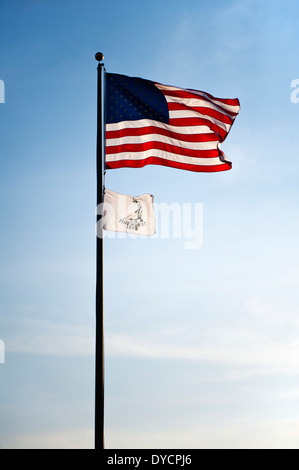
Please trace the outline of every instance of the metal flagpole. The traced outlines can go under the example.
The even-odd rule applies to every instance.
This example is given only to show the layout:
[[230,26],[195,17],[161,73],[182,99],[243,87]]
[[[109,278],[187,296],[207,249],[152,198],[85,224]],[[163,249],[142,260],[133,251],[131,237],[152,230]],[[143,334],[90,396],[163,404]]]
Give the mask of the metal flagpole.
[[[95,449],[104,449],[104,326],[103,303],[103,243],[102,230],[97,223],[96,263],[96,310],[95,367]],[[105,58],[103,54],[99,52],[94,56],[99,63],[97,68],[98,72],[97,97],[97,206],[103,202],[103,145],[104,141],[103,128],[104,121],[103,116],[103,96],[102,89],[104,64],[100,62]],[[97,214],[97,222],[100,221],[101,215]]]

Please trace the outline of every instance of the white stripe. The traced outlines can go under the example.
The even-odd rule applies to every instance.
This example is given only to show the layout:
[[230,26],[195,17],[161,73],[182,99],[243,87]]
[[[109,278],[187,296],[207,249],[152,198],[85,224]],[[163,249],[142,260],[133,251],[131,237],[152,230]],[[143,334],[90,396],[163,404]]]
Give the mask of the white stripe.
[[185,107],[193,108],[198,107],[210,109],[223,114],[229,118],[234,120],[236,116],[231,116],[229,113],[222,109],[213,102],[212,103],[200,98],[183,98],[164,95],[167,101],[170,102],[177,103],[187,106]]
[[[192,109],[181,109],[183,110],[169,111],[169,113],[170,119],[181,118],[188,118],[186,117],[195,118],[202,118],[208,120],[214,124],[215,124],[222,128],[228,133],[231,127],[231,124],[224,123],[224,122],[213,117]],[[166,96],[166,100],[170,103],[179,101],[177,99],[173,100],[173,97],[169,96]],[[214,109],[215,111],[215,107],[211,106],[210,109]],[[182,101],[184,101],[185,100],[183,98]]]
[[199,142],[188,142],[158,134],[145,134],[147,135],[135,136],[128,136],[119,138],[111,139],[106,139],[106,147],[113,146],[128,144],[139,144],[149,142],[160,142],[172,145],[183,148],[199,150],[207,150],[216,149],[219,141]]
[[184,89],[177,87],[164,85],[157,83],[154,84],[161,90],[163,90],[168,91],[166,90],[175,91],[182,91],[187,92],[201,96],[211,101],[217,105],[227,110],[232,112],[237,113],[239,112],[240,106],[236,105],[230,105],[217,100],[218,99],[213,97],[213,98],[209,97],[206,93],[201,91],[190,89]]
[[202,165],[207,166],[216,165],[220,165],[224,163],[218,157],[208,158],[201,158],[184,156],[171,153],[156,149],[148,150],[147,151],[130,153],[131,152],[125,152],[114,154],[106,154],[106,162],[116,162],[122,160],[144,160],[148,157],[158,157],[163,159],[186,164],[195,165]]
[[170,119],[183,118],[202,118],[211,122],[212,123],[217,125],[223,129],[228,133],[231,127],[231,124],[227,124],[212,117],[198,112],[190,110],[191,111],[185,110],[178,110],[176,111],[169,111],[169,113]]
[[212,98],[208,96],[205,92],[202,92],[194,90],[185,90],[196,94],[205,98],[208,100],[210,100],[216,105],[220,107],[225,109],[226,111],[230,111],[234,113],[239,113],[240,107],[239,105],[231,105],[218,100],[216,99],[218,98]]
[[170,125],[157,121],[146,119],[139,119],[141,120],[128,121],[124,121],[113,123],[106,124],[106,131],[118,131],[123,129],[138,128],[146,127],[150,126],[162,128],[170,131],[179,133],[184,134],[211,134],[215,133],[206,125],[198,126],[191,126],[185,127]]

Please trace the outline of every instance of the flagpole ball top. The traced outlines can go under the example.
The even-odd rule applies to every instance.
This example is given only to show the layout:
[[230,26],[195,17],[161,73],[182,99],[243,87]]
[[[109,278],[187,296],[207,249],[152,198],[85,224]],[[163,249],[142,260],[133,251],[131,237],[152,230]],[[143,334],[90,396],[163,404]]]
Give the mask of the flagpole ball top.
[[104,59],[104,54],[100,52],[97,52],[95,55],[95,59],[100,62]]

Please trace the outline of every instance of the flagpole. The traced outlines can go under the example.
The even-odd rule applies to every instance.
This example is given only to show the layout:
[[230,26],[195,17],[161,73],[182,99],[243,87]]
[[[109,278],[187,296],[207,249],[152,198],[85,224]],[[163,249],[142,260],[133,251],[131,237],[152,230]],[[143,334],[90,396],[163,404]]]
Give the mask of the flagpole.
[[[103,245],[102,228],[97,224],[96,262],[96,310],[95,367],[95,449],[104,450],[104,326],[103,303]],[[105,58],[103,54],[99,52],[95,54],[95,58],[98,62],[97,73],[97,161],[97,206],[103,202],[103,141],[104,143],[103,126],[104,122],[103,115],[103,97],[102,88],[104,64],[100,62]],[[97,215],[97,223],[99,220],[101,215]]]

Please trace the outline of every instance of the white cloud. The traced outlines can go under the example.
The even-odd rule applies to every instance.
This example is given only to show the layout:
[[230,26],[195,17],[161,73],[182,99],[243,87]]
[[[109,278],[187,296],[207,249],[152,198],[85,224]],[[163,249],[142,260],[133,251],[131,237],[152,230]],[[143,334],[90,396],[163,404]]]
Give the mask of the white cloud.
[[294,369],[299,370],[299,323],[297,309],[287,304],[277,303],[273,300],[266,300],[261,297],[254,297],[247,300],[245,307],[246,311],[241,314],[239,318],[228,321],[225,326],[212,326],[201,328],[200,321],[196,320],[192,326],[174,329],[156,329],[140,333],[121,333],[107,332],[105,345],[107,354],[113,356],[123,356],[172,359],[182,359],[194,361],[211,361],[229,365],[245,366],[250,367],[251,375],[254,370],[267,367],[272,373],[290,373]]
[[[113,431],[107,428],[105,432],[105,449],[144,449],[148,448],[155,449],[180,449],[294,449],[298,448],[299,432],[299,420],[271,420],[257,422],[228,422],[221,425],[203,425],[182,429],[177,431],[168,429],[152,431],[139,430],[134,431],[127,427]],[[1,434],[1,449],[94,449],[94,430],[85,429],[69,429],[47,432],[11,434]]]
[[281,286],[285,287],[290,286],[298,286],[299,284],[299,269],[297,268],[290,268],[283,278],[282,276],[281,282]]
[[91,327],[84,325],[67,325],[62,323],[45,320],[39,320],[25,319],[16,323],[15,328],[16,332],[11,333],[5,340],[5,344],[7,353],[12,352],[23,353],[44,354],[70,356],[94,355],[94,332]]
[[[297,308],[285,303],[278,303],[273,300],[266,300],[262,297],[252,297],[245,302],[244,310],[239,317],[228,320],[226,324],[209,322],[202,325],[200,318],[194,318],[193,324],[184,325],[178,325],[174,328],[170,328],[156,324],[145,330],[133,330],[129,333],[106,329],[105,334],[105,355],[110,356],[123,356],[143,358],[196,361],[211,361],[215,363],[248,367],[252,373],[266,367],[269,371],[280,373],[292,373],[291,371],[299,368],[299,321]],[[95,335],[94,324],[70,325],[52,321],[26,319],[17,322],[13,331],[5,340],[6,353],[10,352],[75,356],[94,355]]]
[[167,334],[161,333],[158,338],[156,334],[142,335],[114,334],[107,335],[106,343],[106,350],[108,355],[115,356],[119,355],[123,356],[140,357],[158,359],[179,359],[195,361],[210,361],[234,365],[259,366],[295,366],[299,367],[299,342],[296,338],[289,343],[284,343],[280,344],[257,332],[248,330],[226,328],[213,331],[206,335],[204,342],[198,341],[197,345],[193,338],[193,344],[189,342],[187,337],[185,344],[178,344],[181,340],[180,334],[170,342]]
[[294,449],[298,449],[299,431],[299,420],[270,420],[268,421],[237,423],[230,422],[224,423],[220,426],[207,425],[194,427],[177,431],[167,429],[163,432],[133,432],[127,428],[116,431],[106,431],[106,448],[128,448],[181,449]]
[[40,431],[37,433],[32,432],[28,433],[12,434],[4,434],[0,435],[1,445],[1,449],[90,449],[94,448],[94,431],[89,429],[68,429],[59,431],[45,432]]

